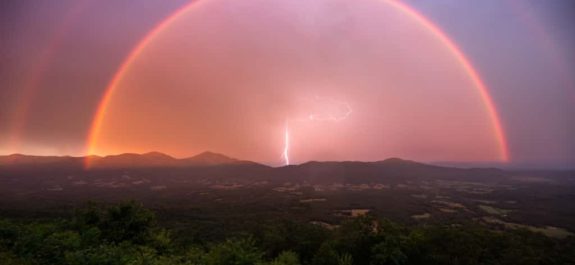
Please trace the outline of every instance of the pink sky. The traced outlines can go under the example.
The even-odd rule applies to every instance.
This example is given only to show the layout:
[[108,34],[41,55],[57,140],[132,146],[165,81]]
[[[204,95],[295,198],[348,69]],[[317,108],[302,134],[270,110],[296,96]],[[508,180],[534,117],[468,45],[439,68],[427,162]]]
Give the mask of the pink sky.
[[[290,133],[290,159],[296,163],[311,160],[378,160],[393,156],[422,160],[467,161],[498,161],[500,157],[497,140],[483,102],[475,86],[449,49],[416,21],[395,9],[378,1],[365,1],[351,5],[346,1],[316,1],[309,5],[280,1],[262,1],[236,2],[215,1],[203,3],[171,25],[151,42],[124,74],[114,93],[93,151],[98,154],[159,150],[178,156],[188,156],[205,150],[209,150],[266,163],[280,163],[284,143],[283,132],[287,121]],[[352,110],[345,119],[309,119],[309,116],[342,116],[342,104]]]

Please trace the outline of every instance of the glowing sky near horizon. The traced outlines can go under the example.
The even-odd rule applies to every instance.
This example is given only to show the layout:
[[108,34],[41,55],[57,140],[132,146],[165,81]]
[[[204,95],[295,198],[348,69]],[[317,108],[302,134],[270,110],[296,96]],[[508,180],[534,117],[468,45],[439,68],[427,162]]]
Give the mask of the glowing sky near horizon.
[[[463,161],[497,161],[501,159],[490,119],[476,87],[449,49],[419,23],[395,8],[375,0],[350,3],[346,1],[320,0],[301,3],[279,0],[252,0],[248,1],[207,1],[166,28],[142,51],[117,83],[95,140],[93,154],[160,150],[180,157],[208,150],[256,161],[274,163],[282,152],[285,120],[289,121],[291,161],[297,163],[313,160],[377,160],[393,156],[422,160]],[[342,104],[355,110],[344,120],[340,120]]]
[[[424,161],[500,161],[500,153],[485,106],[468,75],[446,47],[413,20],[377,0],[352,1],[324,0],[307,1],[205,0],[201,7],[171,25],[150,44],[126,71],[108,107],[94,152],[101,154],[160,151],[181,157],[207,150],[272,164],[282,164],[286,119],[289,123],[290,158],[294,164],[310,160],[377,160],[395,156]],[[0,49],[5,60],[0,71],[0,153],[65,154],[82,154],[97,104],[112,77],[131,50],[157,24],[188,1],[166,3],[151,1],[146,8],[127,0],[105,6],[97,1],[27,2],[4,2],[1,31],[7,41]],[[440,26],[463,50],[486,83],[501,116],[514,162],[575,163],[575,149],[569,135],[575,132],[572,118],[574,95],[567,73],[573,70],[573,55],[564,47],[573,42],[573,33],[562,29],[570,15],[560,3],[552,4],[539,13],[533,12],[538,4],[527,1],[523,7],[498,1],[487,1],[480,3],[443,0],[434,4],[405,1]],[[533,16],[540,16],[540,29],[533,31]],[[487,14],[500,26],[495,28],[483,17]],[[27,109],[24,115],[16,109]]]

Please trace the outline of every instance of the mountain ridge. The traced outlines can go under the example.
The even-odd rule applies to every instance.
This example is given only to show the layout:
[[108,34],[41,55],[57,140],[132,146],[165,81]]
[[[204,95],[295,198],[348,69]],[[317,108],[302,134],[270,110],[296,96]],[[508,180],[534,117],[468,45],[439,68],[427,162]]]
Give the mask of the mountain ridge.
[[237,159],[221,154],[209,151],[206,151],[190,157],[182,158],[176,158],[161,152],[154,151],[140,154],[136,153],[125,153],[103,156],[90,155],[86,156],[42,156],[18,154],[13,154],[0,156],[0,166],[34,166],[67,165],[69,166],[85,164],[88,160],[91,168],[144,167],[188,167],[234,165],[261,165],[261,164],[251,161]]
[[[310,161],[299,164],[275,167],[270,166],[247,160],[242,160],[211,151],[205,151],[190,157],[182,158],[176,158],[161,152],[154,151],[140,154],[136,153],[125,153],[103,156],[88,155],[90,156],[39,156],[33,155],[15,154],[0,156],[0,167],[27,167],[31,168],[38,167],[82,167],[86,169],[86,164],[90,164],[87,169],[142,168],[174,168],[197,167],[240,166],[257,166],[290,170],[291,169],[309,169],[334,172],[338,170],[348,170],[355,171],[359,168],[368,168],[380,170],[384,169],[398,171],[407,171],[452,170],[457,170],[462,168],[453,167],[426,163],[394,157],[376,161]],[[493,168],[484,168],[491,170],[498,171],[501,169]]]

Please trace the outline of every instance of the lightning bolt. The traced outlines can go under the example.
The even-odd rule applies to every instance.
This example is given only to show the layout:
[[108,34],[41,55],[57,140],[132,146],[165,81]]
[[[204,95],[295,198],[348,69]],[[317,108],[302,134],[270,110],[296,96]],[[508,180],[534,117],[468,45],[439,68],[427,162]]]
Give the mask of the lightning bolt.
[[[313,104],[318,104],[315,106],[320,106],[319,109],[315,109],[309,112],[304,117],[292,119],[290,121],[301,122],[339,122],[348,118],[352,114],[353,110],[348,102],[340,101],[330,98],[325,98],[316,96],[309,101]],[[289,153],[290,141],[289,126],[288,122],[291,119],[286,119],[284,130],[284,143],[282,157],[285,166],[290,165]]]
[[289,157],[289,129],[287,121],[285,125],[284,138],[284,147],[282,156],[284,160],[285,165],[287,166],[290,164]]

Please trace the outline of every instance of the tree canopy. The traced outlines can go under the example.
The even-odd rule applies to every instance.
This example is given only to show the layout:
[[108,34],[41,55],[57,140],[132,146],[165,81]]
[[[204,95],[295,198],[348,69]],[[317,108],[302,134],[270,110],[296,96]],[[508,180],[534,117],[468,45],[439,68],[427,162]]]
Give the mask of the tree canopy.
[[178,235],[159,225],[154,213],[135,201],[108,206],[92,204],[76,211],[71,218],[46,221],[26,221],[0,220],[0,263],[8,265],[17,264],[65,264],[156,265],[171,264],[194,265],[351,265],[450,264],[575,264],[575,239],[571,237],[562,240],[549,238],[526,230],[492,230],[477,224],[408,226],[368,216],[349,219],[336,228],[330,230],[319,225],[285,220],[271,224],[262,224],[254,233],[238,233],[222,241],[210,241],[201,239],[181,240],[186,235]]

